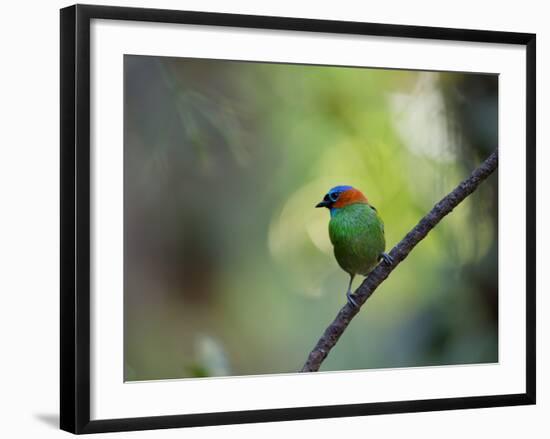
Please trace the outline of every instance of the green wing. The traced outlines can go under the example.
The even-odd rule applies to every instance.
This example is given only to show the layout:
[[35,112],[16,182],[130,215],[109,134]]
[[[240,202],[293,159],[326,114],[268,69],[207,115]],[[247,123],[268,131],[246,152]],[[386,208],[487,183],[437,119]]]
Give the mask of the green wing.
[[329,224],[329,235],[334,248],[334,253],[337,260],[342,269],[351,274],[368,274],[378,262],[381,253],[385,251],[384,225],[375,208],[367,204],[357,203],[338,210],[333,216]]

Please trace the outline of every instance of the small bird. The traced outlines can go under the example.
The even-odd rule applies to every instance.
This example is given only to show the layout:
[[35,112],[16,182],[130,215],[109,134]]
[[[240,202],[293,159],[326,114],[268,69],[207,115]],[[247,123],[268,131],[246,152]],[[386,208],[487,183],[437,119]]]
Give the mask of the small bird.
[[353,280],[356,274],[367,276],[381,260],[388,264],[393,264],[393,259],[385,252],[384,224],[376,209],[370,204],[364,194],[351,186],[341,185],[332,188],[315,207],[319,208],[324,207],[329,209],[331,218],[329,224],[329,236],[334,248],[334,255],[340,267],[350,275],[350,279],[346,295],[349,303],[355,307],[359,307],[354,299],[351,290]]

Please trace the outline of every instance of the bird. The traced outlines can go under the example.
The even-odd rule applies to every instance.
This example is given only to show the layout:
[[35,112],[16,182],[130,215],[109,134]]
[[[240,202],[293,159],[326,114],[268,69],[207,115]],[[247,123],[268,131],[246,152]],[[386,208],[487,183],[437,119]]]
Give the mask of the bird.
[[348,185],[339,185],[330,189],[319,203],[314,207],[330,209],[330,219],[328,228],[330,240],[333,246],[335,259],[339,265],[350,277],[346,296],[349,303],[358,309],[358,305],[351,291],[352,284],[356,274],[367,276],[381,260],[390,265],[393,264],[393,258],[385,252],[385,245],[384,224],[375,207],[370,204],[367,198],[360,190]]

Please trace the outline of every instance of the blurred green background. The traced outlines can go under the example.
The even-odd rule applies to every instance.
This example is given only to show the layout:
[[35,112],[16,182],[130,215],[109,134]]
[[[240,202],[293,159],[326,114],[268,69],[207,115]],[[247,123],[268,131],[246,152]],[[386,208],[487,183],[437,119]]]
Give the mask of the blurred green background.
[[[337,266],[328,237],[329,211],[313,208],[331,186],[348,183],[363,191],[385,220],[387,248],[393,247],[435,203],[472,171],[498,144],[498,76],[492,75],[238,62],[125,55],[124,60],[124,142],[125,380],[138,380],[297,372],[313,346],[345,301],[348,276]],[[497,183],[496,173],[436,227],[377,290],[325,361],[321,370],[337,370],[498,362]]]

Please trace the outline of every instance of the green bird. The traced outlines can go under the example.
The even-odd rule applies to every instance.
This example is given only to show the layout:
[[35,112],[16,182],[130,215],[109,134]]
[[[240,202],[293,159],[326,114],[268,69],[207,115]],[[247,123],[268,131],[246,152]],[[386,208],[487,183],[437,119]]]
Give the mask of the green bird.
[[340,267],[350,275],[350,279],[346,295],[349,303],[355,307],[359,307],[354,299],[351,290],[353,280],[356,274],[367,276],[381,260],[388,264],[393,264],[393,259],[385,252],[384,224],[376,209],[370,204],[364,194],[351,186],[343,186],[333,187],[315,207],[325,207],[329,209],[331,217],[329,224],[329,236],[334,248],[334,255]]

